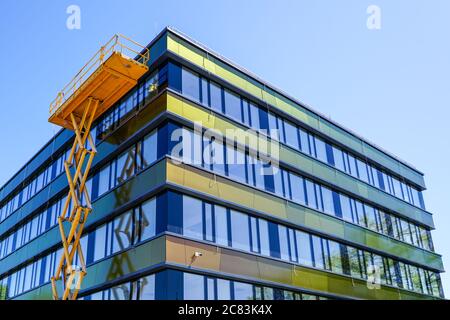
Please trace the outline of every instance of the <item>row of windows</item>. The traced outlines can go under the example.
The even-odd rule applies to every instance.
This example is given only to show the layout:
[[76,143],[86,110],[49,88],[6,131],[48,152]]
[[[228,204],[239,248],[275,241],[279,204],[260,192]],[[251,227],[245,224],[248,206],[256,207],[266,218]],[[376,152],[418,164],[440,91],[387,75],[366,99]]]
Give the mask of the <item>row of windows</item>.
[[0,208],[0,222],[4,220],[9,216],[16,210],[46,186],[64,171],[64,162],[67,158],[69,154],[70,150],[68,150],[63,153],[54,161],[49,165],[41,170],[39,174],[29,183],[14,196],[1,207]]
[[172,270],[168,270],[146,276],[134,281],[125,283],[97,292],[90,294],[79,299],[80,300],[159,300],[161,297],[160,292],[166,291],[168,287],[167,278],[176,279],[172,281],[171,289],[176,292],[176,298],[180,300],[324,300],[326,298],[294,291],[285,290],[225,279]]
[[[376,266],[380,281],[382,283],[429,294],[440,295],[441,291],[439,274],[355,248],[255,217],[173,192],[166,192],[118,216],[81,237],[80,243],[85,253],[86,264],[90,265],[109,256],[128,249],[132,246],[152,238],[165,231],[171,231],[192,238],[211,242],[245,251],[285,260],[289,262],[327,270],[364,279],[371,275],[370,266]],[[19,270],[11,275],[0,280],[0,286],[6,290],[9,299],[50,281],[63,250],[59,249]],[[74,257],[74,264],[78,265],[78,256]]]
[[[284,169],[277,169],[273,175],[261,174],[261,170],[268,169],[264,161],[258,160],[249,151],[245,152],[230,146],[215,137],[210,138],[205,135],[201,138],[199,133],[195,133],[187,129],[183,129],[183,133],[180,137],[182,145],[181,157],[184,162],[201,165],[205,168],[239,181],[276,194],[297,203],[334,216],[347,221],[419,247],[429,250],[433,250],[430,231],[423,227],[378,209],[368,204],[352,198]],[[195,154],[210,155],[210,159],[199,157]],[[195,145],[194,141],[204,141],[199,145]],[[177,152],[168,152],[174,156],[179,156]]]
[[144,106],[147,102],[157,95],[163,89],[167,86],[168,68],[166,65],[153,72],[148,76],[140,81],[138,85],[125,96],[99,120],[96,126],[96,135],[97,139],[102,139],[104,135],[113,130],[119,125],[128,119],[129,117],[136,108]]
[[407,264],[366,251],[268,221],[217,205],[183,195],[182,204],[183,217],[182,222],[182,234],[188,237],[211,242],[245,251],[281,259],[287,261],[351,276],[356,278],[367,279],[372,275],[379,276],[379,283],[390,285],[427,294],[440,296],[441,292],[439,275],[431,271]]
[[[84,253],[86,254],[85,259],[87,265],[88,265],[128,248],[133,244],[146,240],[151,237],[155,236],[155,221],[156,203],[154,198],[133,209],[123,214],[85,235],[79,240]],[[0,288],[4,288],[7,298],[11,298],[32,289],[49,282],[55,271],[55,268],[59,262],[62,254],[62,249],[60,249],[40,259],[17,271],[11,275],[0,280]],[[74,256],[74,265],[79,265],[78,254]]]
[[0,259],[2,259],[11,253],[20,248],[40,235],[44,233],[53,227],[58,223],[57,219],[61,212],[62,207],[66,201],[66,197],[65,197],[56,201],[46,209],[38,213],[30,220],[8,236],[1,240],[0,241]]
[[[265,132],[272,130],[277,130],[278,134],[274,137],[284,144],[309,155],[371,185],[420,208],[425,209],[421,192],[414,187],[398,179],[361,159],[356,157],[336,146],[329,143],[300,127],[276,115],[219,85],[190,71],[183,66],[177,76],[181,78],[181,86],[174,89],[217,112],[225,115],[251,128]],[[169,63],[170,68],[180,68]],[[170,86],[175,82],[169,79]]]
[[[137,171],[145,168],[154,162],[157,156],[156,152],[157,148],[157,130],[146,136],[143,140],[134,145],[104,166],[100,172],[89,178],[86,182],[86,189],[90,195],[91,199],[95,200],[100,196],[136,174]],[[66,197],[58,200],[46,209],[39,213],[15,231],[0,241],[0,260],[8,255],[56,225],[58,223],[57,218],[60,214],[65,203]],[[81,201],[85,204],[84,194]],[[68,212],[70,212],[71,204],[70,204]]]

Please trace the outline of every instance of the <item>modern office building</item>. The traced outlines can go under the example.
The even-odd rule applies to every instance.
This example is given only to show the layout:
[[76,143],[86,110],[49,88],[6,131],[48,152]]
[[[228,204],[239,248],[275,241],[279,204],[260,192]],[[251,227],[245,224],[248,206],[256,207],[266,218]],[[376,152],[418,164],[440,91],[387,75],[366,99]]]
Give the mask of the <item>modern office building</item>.
[[[434,229],[432,214],[425,209],[422,192],[425,188],[423,174],[415,168],[293,98],[249,72],[171,28],[165,28],[148,46],[150,51],[149,72],[138,81],[137,85],[95,123],[93,133],[98,152],[87,184],[93,204],[81,243],[86,254],[87,272],[79,295],[80,299],[439,299],[444,297],[440,277],[443,268],[442,257],[434,251],[430,231]],[[56,221],[69,188],[63,166],[74,138],[73,132],[64,129],[57,134],[0,189],[0,299],[52,299],[50,280],[62,251],[62,244]],[[261,148],[268,139],[280,149],[268,159]],[[245,132],[246,139],[222,138],[226,132]]]

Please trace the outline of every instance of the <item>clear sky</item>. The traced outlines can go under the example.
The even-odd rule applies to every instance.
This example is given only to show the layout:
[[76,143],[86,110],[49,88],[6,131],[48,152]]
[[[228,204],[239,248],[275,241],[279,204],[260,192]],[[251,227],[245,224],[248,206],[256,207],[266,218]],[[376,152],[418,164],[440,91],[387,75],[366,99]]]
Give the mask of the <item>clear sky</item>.
[[[428,189],[424,194],[427,207],[433,213],[437,229],[433,233],[436,250],[443,255],[446,268],[450,268],[450,193],[449,189],[450,127],[449,123],[450,79],[450,0],[339,0],[266,1],[260,0],[189,1],[43,0],[38,1],[2,0],[0,4],[0,157],[0,185],[7,181],[58,130],[47,122],[49,102],[99,47],[115,33],[123,33],[144,44],[148,42],[167,25],[171,25],[239,64],[340,123],[411,163],[424,172]],[[69,30],[66,26],[68,5],[78,5],[81,10],[81,30]],[[366,23],[369,16],[366,11],[369,5],[377,5],[381,11],[381,30],[368,30]],[[450,296],[450,276],[443,273],[446,296]]]

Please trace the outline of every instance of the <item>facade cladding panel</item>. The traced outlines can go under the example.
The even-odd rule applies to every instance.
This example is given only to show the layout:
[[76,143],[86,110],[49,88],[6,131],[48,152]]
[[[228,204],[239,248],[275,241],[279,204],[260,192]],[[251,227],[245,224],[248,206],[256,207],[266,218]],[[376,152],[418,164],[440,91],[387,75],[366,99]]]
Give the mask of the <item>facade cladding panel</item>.
[[[443,267],[441,256],[435,253],[430,232],[434,227],[432,216],[425,208],[422,192],[425,188],[423,173],[335,123],[175,30],[167,27],[149,46],[151,55],[150,70],[131,91],[96,122],[93,132],[98,150],[87,185],[93,202],[93,213],[88,220],[82,240],[88,271],[78,298],[87,300],[214,299],[298,300],[337,299],[440,299],[444,297],[440,277]],[[61,256],[61,247],[57,221],[68,189],[63,166],[73,139],[72,133],[63,129],[0,190],[0,299],[51,299],[50,279]],[[266,140],[279,143],[279,162],[270,166],[271,174],[259,174],[269,165],[256,150]],[[224,138],[228,130],[245,132],[246,139],[233,142]],[[229,159],[242,159],[237,164]]]

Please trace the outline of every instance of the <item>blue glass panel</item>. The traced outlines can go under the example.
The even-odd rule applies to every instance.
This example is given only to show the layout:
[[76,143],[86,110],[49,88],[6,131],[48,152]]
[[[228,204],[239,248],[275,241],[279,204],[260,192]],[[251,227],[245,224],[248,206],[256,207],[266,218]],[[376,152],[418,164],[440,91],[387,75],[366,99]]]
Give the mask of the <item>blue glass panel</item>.
[[198,75],[184,68],[182,68],[182,93],[187,96],[197,101],[200,101],[200,80]]

